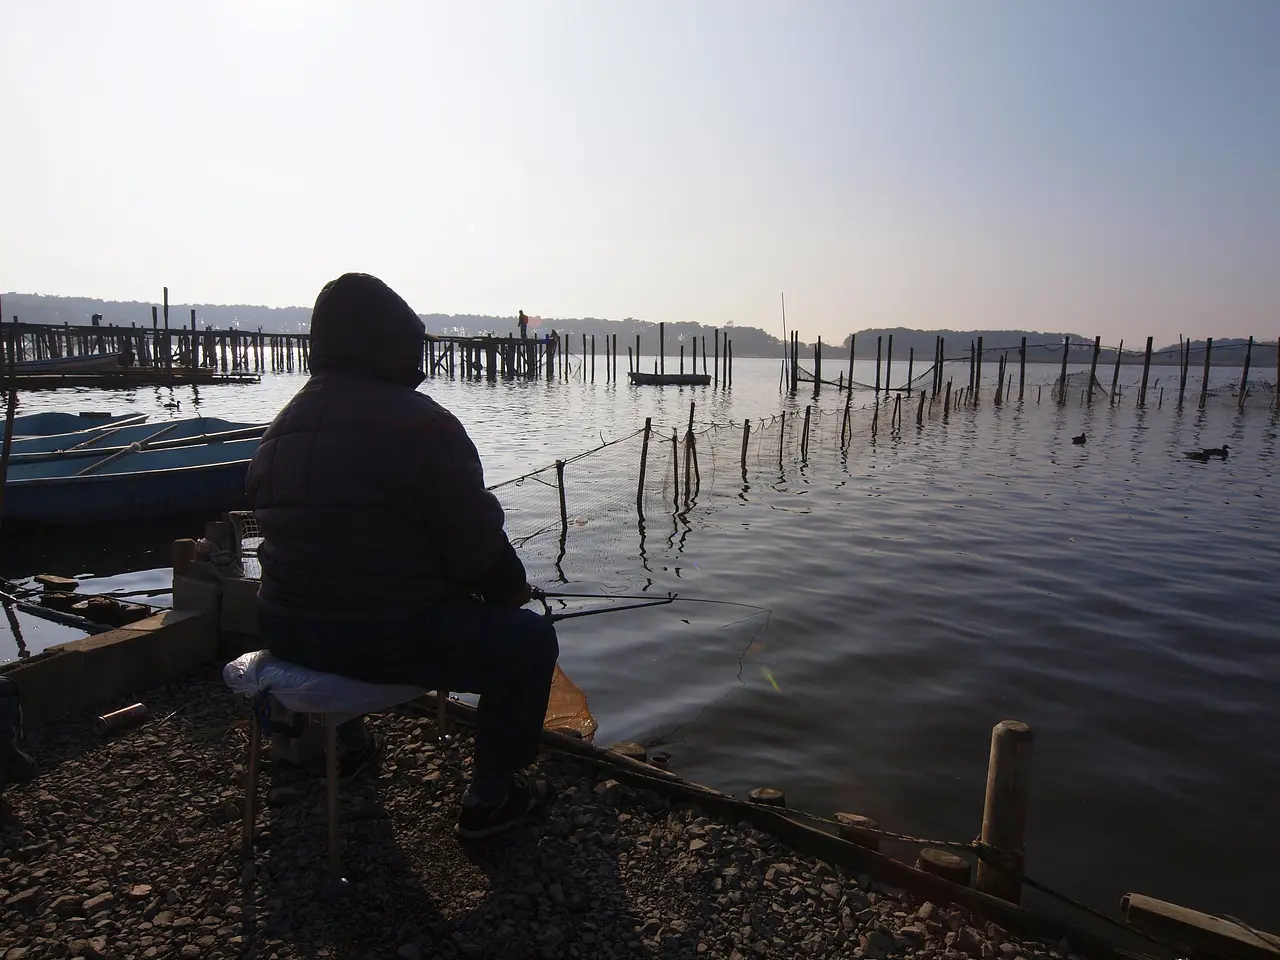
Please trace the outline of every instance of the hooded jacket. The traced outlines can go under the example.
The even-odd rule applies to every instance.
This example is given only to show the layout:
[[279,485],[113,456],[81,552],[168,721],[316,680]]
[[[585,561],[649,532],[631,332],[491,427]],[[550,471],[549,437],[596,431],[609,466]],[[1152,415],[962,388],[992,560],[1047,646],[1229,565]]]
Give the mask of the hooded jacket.
[[504,513],[496,498],[485,489],[483,470],[475,446],[455,416],[415,388],[425,379],[420,369],[425,327],[406,302],[380,280],[366,274],[347,274],[323,287],[312,311],[310,353],[311,378],[269,426],[248,470],[247,493],[264,539],[258,551],[263,574],[259,602],[272,614],[309,619],[387,621],[410,617],[446,597],[470,592],[499,603],[508,600],[524,586],[526,573],[503,531]]

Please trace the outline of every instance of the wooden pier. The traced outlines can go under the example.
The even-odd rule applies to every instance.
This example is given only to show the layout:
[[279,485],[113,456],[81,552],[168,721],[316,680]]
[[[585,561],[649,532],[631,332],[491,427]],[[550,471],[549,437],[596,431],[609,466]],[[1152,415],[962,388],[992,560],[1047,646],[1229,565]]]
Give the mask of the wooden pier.
[[[171,324],[167,303],[152,307],[152,326],[102,324],[97,314],[90,325],[25,324],[16,316],[3,327],[3,360],[15,386],[26,389],[86,386],[125,387],[156,384],[165,385],[255,382],[262,373],[309,373],[310,337],[308,333],[281,333],[200,327],[195,309],[181,326]],[[598,373],[606,384],[619,382],[619,335],[605,335],[598,346],[596,335],[562,335],[553,330],[537,336],[424,336],[420,368],[431,378],[498,381],[512,379],[595,382]],[[732,386],[732,340],[717,329],[709,369],[706,336],[692,341],[688,372],[725,387]],[[58,370],[53,360],[119,356],[119,366],[108,371]],[[640,336],[627,348],[627,374],[643,371]],[[665,328],[659,323],[659,349],[653,360],[654,372],[666,374]],[[678,372],[686,372],[685,344],[678,354]],[[40,361],[42,368],[23,372],[22,364]]]

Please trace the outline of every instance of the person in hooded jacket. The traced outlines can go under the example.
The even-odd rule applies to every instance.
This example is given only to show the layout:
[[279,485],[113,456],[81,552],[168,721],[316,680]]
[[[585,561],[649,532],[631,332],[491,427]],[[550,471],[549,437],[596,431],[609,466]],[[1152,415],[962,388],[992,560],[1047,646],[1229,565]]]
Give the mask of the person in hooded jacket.
[[[504,532],[504,510],[486,487],[478,452],[456,416],[416,389],[422,381],[423,323],[401,297],[374,276],[351,272],[323,286],[314,305],[310,334],[310,379],[267,429],[248,471],[248,496],[261,531],[259,617],[262,634],[273,656],[305,667],[377,683],[400,683],[479,694],[473,776],[464,795],[456,830],[465,840],[489,836],[525,821],[549,799],[547,785],[519,774],[535,760],[559,649],[554,627],[546,618],[522,607],[532,599],[524,568]],[[358,721],[343,731],[344,758],[357,769],[377,748]]]

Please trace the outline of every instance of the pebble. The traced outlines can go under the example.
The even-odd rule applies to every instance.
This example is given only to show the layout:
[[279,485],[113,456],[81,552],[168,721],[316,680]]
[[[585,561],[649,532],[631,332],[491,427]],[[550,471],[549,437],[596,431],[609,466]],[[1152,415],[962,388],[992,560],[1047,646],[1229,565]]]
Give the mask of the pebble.
[[569,960],[650,956],[743,960],[770,957],[955,960],[1046,960],[1081,960],[1067,943],[1027,944],[961,910],[921,902],[836,867],[801,856],[747,823],[723,823],[648,790],[636,790],[575,759],[553,755],[539,764],[555,796],[544,824],[515,831],[493,844],[465,850],[453,836],[453,817],[469,774],[471,742],[466,733],[447,747],[437,747],[433,722],[400,711],[371,719],[386,743],[378,769],[341,787],[343,862],[354,896],[336,908],[318,898],[326,866],[323,762],[296,770],[272,767],[266,742],[261,784],[268,803],[257,813],[255,861],[246,867],[239,856],[246,713],[213,670],[139,696],[159,716],[179,711],[170,723],[145,725],[104,744],[90,734],[86,718],[74,718],[39,730],[40,777],[35,784],[10,786],[5,795],[14,817],[0,822],[0,960],[45,958],[230,960],[251,954],[264,960],[422,960],[426,957]]

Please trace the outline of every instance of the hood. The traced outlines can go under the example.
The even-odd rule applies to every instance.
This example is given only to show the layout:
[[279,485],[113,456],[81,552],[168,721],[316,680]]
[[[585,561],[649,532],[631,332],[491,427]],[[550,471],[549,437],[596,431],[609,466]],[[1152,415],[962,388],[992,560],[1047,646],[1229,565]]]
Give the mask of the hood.
[[424,343],[424,325],[404,299],[376,277],[361,273],[348,273],[326,284],[320,292],[314,305],[310,330],[310,367],[313,374],[341,370],[364,372],[378,379],[413,387],[425,379],[420,367]]

